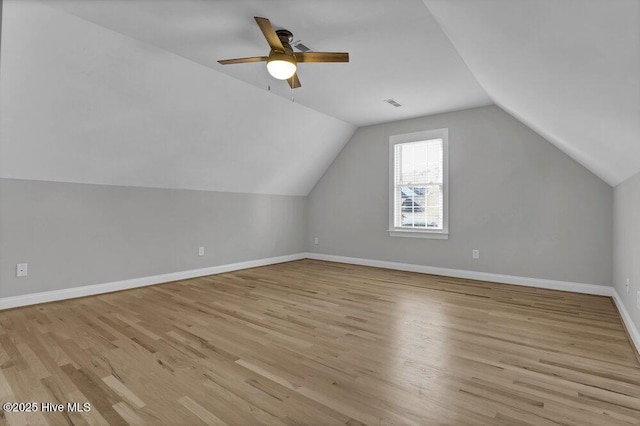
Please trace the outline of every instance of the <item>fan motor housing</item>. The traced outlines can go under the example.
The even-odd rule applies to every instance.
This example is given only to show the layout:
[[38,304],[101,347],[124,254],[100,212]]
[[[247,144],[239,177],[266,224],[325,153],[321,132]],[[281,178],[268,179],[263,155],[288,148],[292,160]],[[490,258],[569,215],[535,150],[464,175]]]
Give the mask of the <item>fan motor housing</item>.
[[283,44],[290,44],[293,40],[293,33],[285,29],[280,29],[276,31],[276,33],[278,37]]
[[276,60],[280,60],[293,63],[294,64],[298,63],[297,62],[294,55],[290,53],[286,52],[282,52],[275,50],[272,49],[269,55],[267,62],[275,61]]

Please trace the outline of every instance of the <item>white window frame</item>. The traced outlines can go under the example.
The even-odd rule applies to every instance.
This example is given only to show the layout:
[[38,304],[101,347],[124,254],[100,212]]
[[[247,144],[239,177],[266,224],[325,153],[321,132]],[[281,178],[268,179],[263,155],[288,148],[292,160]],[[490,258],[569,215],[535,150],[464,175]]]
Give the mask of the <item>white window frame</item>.
[[[397,237],[428,238],[437,239],[448,239],[449,232],[448,209],[449,205],[448,154],[448,128],[437,129],[417,132],[390,136],[389,141],[389,226],[388,231],[390,236]],[[395,182],[394,155],[395,145],[399,144],[432,140],[435,139],[442,139],[443,143],[443,230],[423,229],[409,229],[396,227],[394,219],[395,205]]]

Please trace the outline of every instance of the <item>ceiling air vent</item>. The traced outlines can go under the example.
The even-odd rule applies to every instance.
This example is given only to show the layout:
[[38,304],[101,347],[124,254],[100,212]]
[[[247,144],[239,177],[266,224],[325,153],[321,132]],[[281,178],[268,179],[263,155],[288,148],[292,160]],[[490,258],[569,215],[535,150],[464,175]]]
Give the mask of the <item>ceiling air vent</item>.
[[393,99],[387,99],[383,101],[386,102],[395,107],[401,107],[402,105],[398,103],[398,102]]

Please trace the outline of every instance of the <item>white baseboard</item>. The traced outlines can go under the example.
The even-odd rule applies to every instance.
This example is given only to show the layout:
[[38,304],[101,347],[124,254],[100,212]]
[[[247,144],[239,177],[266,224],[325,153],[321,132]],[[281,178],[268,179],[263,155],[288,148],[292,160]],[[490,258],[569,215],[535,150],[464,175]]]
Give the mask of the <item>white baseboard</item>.
[[582,293],[606,296],[612,296],[613,287],[604,285],[588,284],[524,277],[446,268],[410,264],[395,262],[356,258],[314,253],[307,253],[306,257],[312,259],[367,266],[437,275],[493,282],[526,286],[549,289]]
[[640,355],[640,333],[631,318],[615,288],[610,286],[550,280],[544,279],[497,274],[464,270],[409,264],[394,262],[331,255],[315,253],[306,253],[306,258],[327,261],[367,266],[413,272],[485,281],[534,287],[612,297],[631,338],[631,342]]
[[137,278],[114,282],[35,293],[10,297],[0,298],[0,310],[42,303],[112,292],[157,284],[234,271],[244,269],[292,261],[306,258],[306,253],[295,254],[241,262],[198,269]]
[[612,297],[623,321],[631,338],[633,344],[634,344],[637,351],[640,355],[640,333],[631,318],[623,303],[621,298],[617,292],[614,287]]
[[241,262],[198,269],[138,278],[114,282],[8,297],[0,298],[0,310],[36,304],[100,294],[158,284],[274,264],[298,260],[305,258],[413,272],[526,286],[549,289],[575,292],[612,297],[626,327],[636,348],[640,354],[640,333],[631,318],[615,288],[609,286],[568,282],[498,274],[384,261],[331,255],[316,253],[298,253],[295,254]]

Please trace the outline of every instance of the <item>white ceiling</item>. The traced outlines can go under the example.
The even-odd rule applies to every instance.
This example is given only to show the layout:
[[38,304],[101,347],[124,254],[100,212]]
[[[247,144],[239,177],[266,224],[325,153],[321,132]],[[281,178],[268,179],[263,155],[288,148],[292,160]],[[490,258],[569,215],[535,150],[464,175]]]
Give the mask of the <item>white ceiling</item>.
[[[263,89],[270,85],[273,92],[287,99],[293,96],[288,85],[269,76],[264,63],[221,66],[216,60],[268,54],[269,48],[253,18],[258,15],[269,18],[274,26],[287,28],[306,44],[318,51],[349,51],[350,64],[302,64],[298,74],[303,86],[294,93],[295,101],[316,110],[359,126],[484,105],[492,103],[424,5],[420,0],[312,0],[301,1],[281,0],[208,1],[204,0],[130,0],[126,1],[46,0],[46,3],[110,29],[161,48]],[[404,106],[396,108],[382,101],[391,97]]]
[[0,80],[0,177],[86,183],[275,194],[306,195],[324,172],[354,131],[354,126],[269,93],[158,48],[119,34],[39,3],[20,0],[4,0]]
[[482,86],[496,103],[563,150],[611,185],[615,185],[640,171],[640,0],[423,0],[426,4]]

